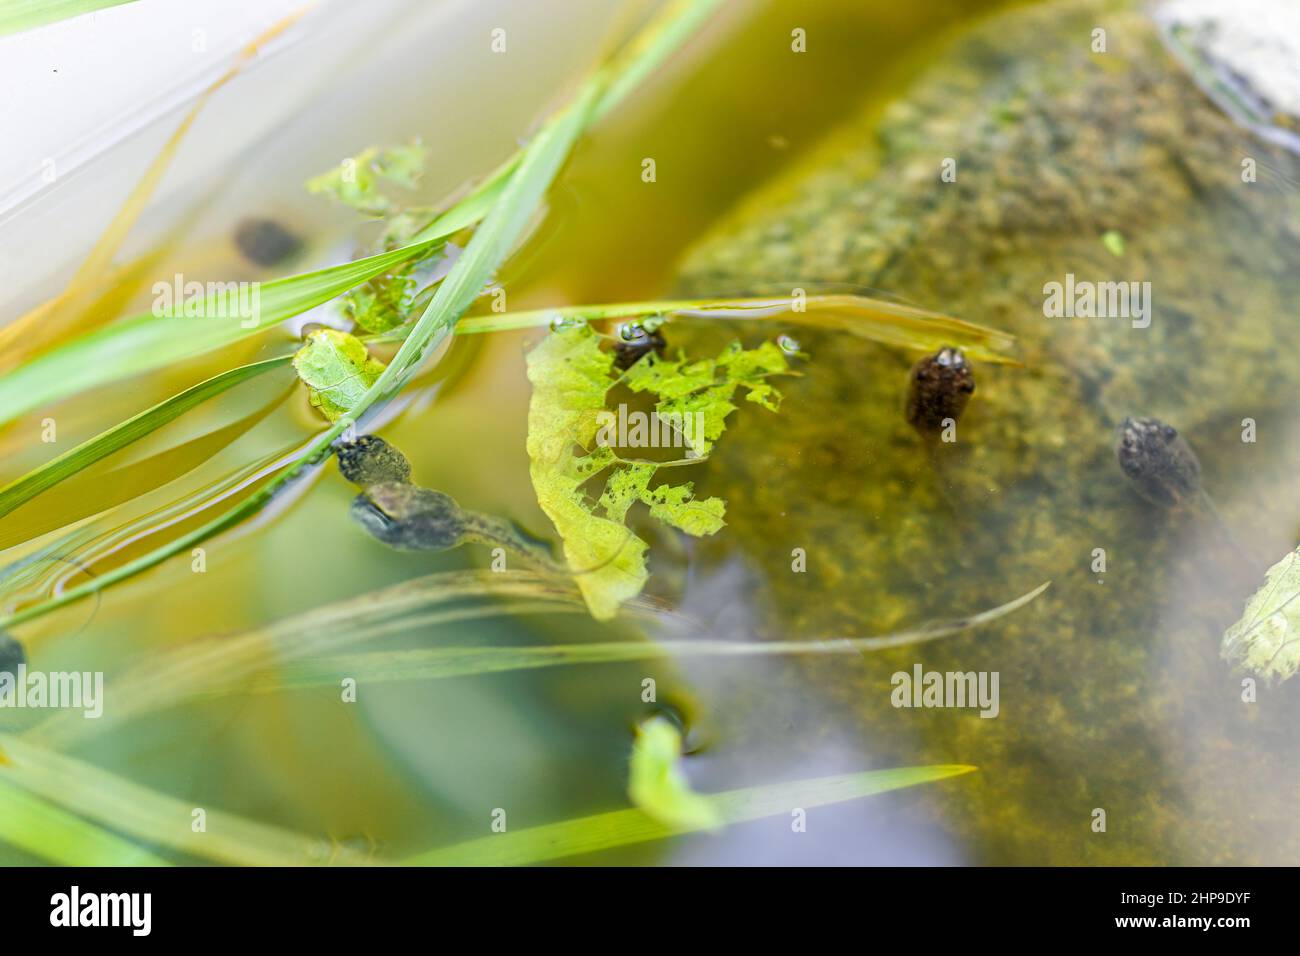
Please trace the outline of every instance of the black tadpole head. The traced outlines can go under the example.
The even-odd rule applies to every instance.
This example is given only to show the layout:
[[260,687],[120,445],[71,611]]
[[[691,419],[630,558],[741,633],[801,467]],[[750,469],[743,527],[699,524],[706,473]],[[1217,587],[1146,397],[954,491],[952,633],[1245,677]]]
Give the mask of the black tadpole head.
[[469,529],[466,516],[451,496],[405,482],[372,484],[353,500],[350,510],[351,517],[375,538],[399,550],[437,551],[455,547],[464,542]]
[[945,420],[951,419],[955,423],[961,416],[975,387],[973,370],[960,349],[944,347],[936,353],[921,360],[911,369],[906,410],[907,421],[923,434],[937,433],[945,427]]
[[245,218],[237,226],[232,239],[243,257],[255,265],[266,267],[275,265],[291,257],[302,248],[302,240],[274,220],[259,218]]
[[1188,444],[1173,427],[1154,417],[1126,418],[1119,427],[1116,451],[1121,468],[1139,494],[1149,502],[1168,508],[1182,507],[1194,501],[1200,492],[1200,467],[1196,456]]
[[0,630],[0,673],[7,672],[16,676],[18,666],[26,663],[26,655],[22,644],[6,632]]
[[344,478],[356,485],[363,487],[383,483],[408,483],[411,475],[411,465],[402,453],[383,439],[373,435],[363,435],[353,441],[339,443],[336,448],[339,469]]
[[661,356],[666,348],[666,340],[658,329],[648,331],[638,324],[630,323],[621,328],[614,349],[615,356],[614,363],[617,368],[625,371],[645,355],[652,351]]

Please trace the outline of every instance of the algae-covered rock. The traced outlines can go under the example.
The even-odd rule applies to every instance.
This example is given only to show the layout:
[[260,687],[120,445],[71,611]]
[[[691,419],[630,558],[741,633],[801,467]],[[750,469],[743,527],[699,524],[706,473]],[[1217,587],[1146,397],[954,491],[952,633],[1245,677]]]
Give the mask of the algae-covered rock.
[[[689,254],[681,273],[682,294],[863,287],[1016,334],[1023,367],[984,366],[954,442],[927,447],[902,415],[910,355],[844,337],[797,332],[813,362],[787,395],[780,432],[740,427],[710,463],[708,491],[735,500],[725,541],[754,565],[749,599],[764,609],[770,632],[811,637],[871,633],[996,605],[1050,578],[1054,586],[1030,608],[974,634],[872,657],[859,668],[823,661],[804,665],[790,692],[818,694],[884,764],[964,762],[982,772],[926,796],[927,806],[978,860],[997,863],[1287,862],[1300,853],[1295,690],[1245,702],[1240,680],[1219,662],[1217,641],[1265,570],[1300,532],[1295,356],[1300,355],[1300,160],[1234,124],[1180,69],[1143,13],[1129,4],[1088,0],[1011,11],[980,25],[939,52],[910,92],[882,112],[869,108],[792,175],[754,198]],[[1230,531],[1205,510],[1168,511],[1135,495],[1115,461],[1115,427],[1129,414],[1172,423],[1201,458],[1203,486],[1216,500]],[[1001,708],[994,720],[968,710],[895,708],[890,675],[921,662],[927,670],[999,672]],[[738,719],[724,721],[733,744],[759,746]],[[1095,318],[1079,296],[1091,284],[1104,303]],[[792,570],[793,548],[806,549],[807,572]],[[795,732],[761,746],[800,746]],[[1229,546],[1229,532],[1244,543],[1247,560]]]

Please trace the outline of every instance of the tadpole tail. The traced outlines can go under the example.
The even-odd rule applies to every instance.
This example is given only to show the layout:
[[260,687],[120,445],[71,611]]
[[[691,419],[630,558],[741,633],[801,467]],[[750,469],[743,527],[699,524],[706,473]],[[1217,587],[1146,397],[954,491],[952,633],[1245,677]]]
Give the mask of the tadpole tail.
[[567,568],[555,561],[544,544],[528,535],[507,519],[466,510],[463,514],[467,540],[488,546],[499,546],[520,557],[528,563],[554,573],[567,574]]
[[1249,569],[1253,568],[1253,561],[1220,513],[1209,494],[1202,487],[1201,494],[1201,500],[1223,535],[1235,552],[1245,567]]
[[961,515],[961,511],[953,497],[949,487],[947,462],[941,457],[936,440],[933,436],[927,435],[922,438],[931,478],[943,504],[953,516]]
[[611,555],[591,567],[575,570],[555,560],[544,543],[528,535],[508,520],[478,513],[466,512],[467,538],[481,544],[505,547],[525,560],[550,572],[569,577],[577,577],[596,572],[608,566],[618,558],[634,536],[631,529],[625,529],[625,537]]

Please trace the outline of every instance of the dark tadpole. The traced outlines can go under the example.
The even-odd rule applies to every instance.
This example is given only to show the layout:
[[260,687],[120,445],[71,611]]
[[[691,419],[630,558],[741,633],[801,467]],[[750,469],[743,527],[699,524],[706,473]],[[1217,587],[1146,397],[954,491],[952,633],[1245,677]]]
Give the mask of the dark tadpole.
[[936,353],[921,360],[911,369],[906,409],[906,420],[924,435],[933,435],[943,430],[948,419],[953,423],[959,420],[975,388],[974,374],[962,351],[956,348],[944,347]]
[[666,340],[658,329],[648,331],[637,323],[629,323],[620,327],[617,340],[614,346],[614,365],[624,372],[644,356],[652,351],[661,357],[666,347]]
[[1174,427],[1152,417],[1125,418],[1119,427],[1116,452],[1120,467],[1137,492],[1147,501],[1168,508],[1183,508],[1193,504],[1201,497],[1200,466],[1195,453]]
[[237,224],[233,237],[235,245],[243,257],[257,266],[268,267],[280,263],[296,254],[302,247],[302,239],[273,220],[261,218],[245,218]]
[[369,485],[351,504],[351,516],[375,538],[395,549],[418,551],[426,550],[439,551],[454,548],[470,539],[471,519],[450,496],[406,482],[385,482]]
[[0,673],[7,672],[16,677],[18,666],[26,663],[26,655],[22,644],[6,632],[0,630]]
[[337,445],[336,452],[340,472],[347,481],[363,487],[381,483],[409,483],[412,470],[410,463],[401,452],[382,438],[372,435],[363,435],[350,442],[342,442]]
[[378,436],[365,435],[336,446],[339,469],[344,478],[363,489],[350,506],[351,517],[373,537],[395,549],[411,551],[443,551],[469,542],[503,547],[532,563],[554,571],[568,571],[552,559],[548,544],[533,537],[508,520],[462,508],[450,495],[412,483],[410,462],[394,446]]

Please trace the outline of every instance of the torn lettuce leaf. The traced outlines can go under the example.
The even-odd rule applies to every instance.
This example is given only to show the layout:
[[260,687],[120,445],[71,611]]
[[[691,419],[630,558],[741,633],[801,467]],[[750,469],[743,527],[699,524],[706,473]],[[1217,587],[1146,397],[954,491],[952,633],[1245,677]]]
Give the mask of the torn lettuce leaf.
[[[382,148],[373,146],[305,184],[309,192],[330,198],[369,218],[384,220],[383,229],[368,251],[372,254],[392,250],[409,242],[432,218],[434,210],[419,206],[408,207],[384,194],[379,187],[386,181],[412,190],[419,184],[427,149],[417,140],[407,145]],[[405,323],[427,298],[442,274],[437,269],[444,257],[444,248],[439,245],[346,293],[340,299],[340,314],[366,332],[379,335]]]
[[1264,584],[1247,603],[1242,618],[1224,634],[1221,650],[1221,657],[1238,665],[1251,674],[1270,681],[1281,681],[1293,676],[1300,667],[1300,547],[1269,568]]
[[621,459],[614,449],[598,442],[609,389],[618,383],[657,397],[656,414],[698,415],[702,425],[685,430],[691,455],[705,456],[724,431],[726,417],[737,408],[731,401],[738,387],[745,386],[749,399],[776,411],[779,395],[766,381],[767,376],[790,371],[783,352],[771,342],[747,352],[735,341],[718,358],[699,361],[665,360],[650,352],[619,376],[612,351],[600,349],[600,338],[585,324],[561,326],[546,336],[527,355],[528,376],[533,388],[529,411],[527,447],[532,482],[540,505],[560,534],[566,559],[592,615],[599,620],[613,619],[622,603],[640,593],[648,577],[645,556],[648,545],[624,525],[629,508],[637,502],[647,505],[653,518],[695,536],[713,535],[724,526],[725,502],[719,498],[697,499],[691,482],[651,486],[662,464]]
[[426,148],[417,139],[409,144],[383,148],[371,147],[354,157],[344,160],[339,166],[307,181],[308,192],[326,196],[371,218],[381,218],[395,211],[396,204],[380,190],[381,181],[387,181],[411,190],[418,185],[425,159]]
[[665,717],[655,716],[638,726],[631,756],[628,795],[633,804],[658,822],[668,826],[686,829],[711,829],[722,825],[722,815],[710,799],[693,791],[681,770],[682,738],[676,726]]
[[384,369],[384,364],[371,356],[362,342],[348,333],[327,328],[313,331],[304,346],[294,355],[293,364],[300,379],[309,387],[311,404],[319,408],[332,423],[352,410]]

